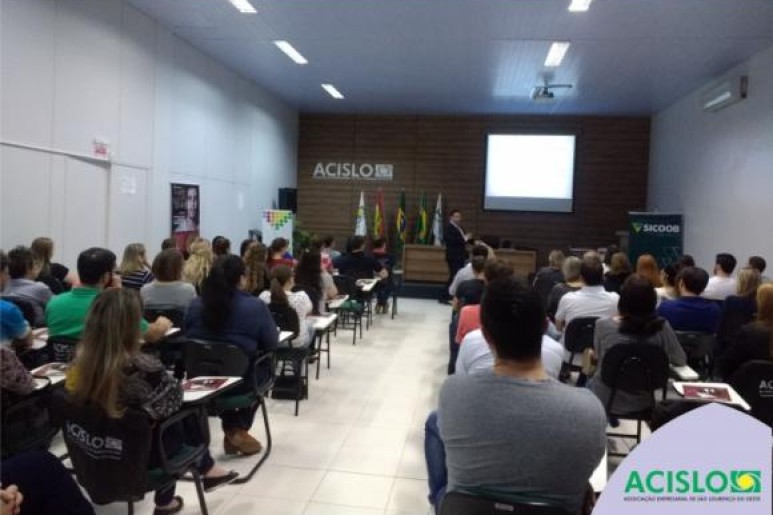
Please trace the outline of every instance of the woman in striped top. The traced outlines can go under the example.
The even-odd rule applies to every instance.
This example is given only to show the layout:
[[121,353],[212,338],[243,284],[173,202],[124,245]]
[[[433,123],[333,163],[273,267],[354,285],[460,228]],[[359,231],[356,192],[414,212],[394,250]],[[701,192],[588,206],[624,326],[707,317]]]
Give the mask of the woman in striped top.
[[123,287],[138,290],[143,286],[151,282],[154,278],[151,272],[146,257],[146,251],[145,246],[141,243],[133,243],[126,246],[120,268],[120,273]]

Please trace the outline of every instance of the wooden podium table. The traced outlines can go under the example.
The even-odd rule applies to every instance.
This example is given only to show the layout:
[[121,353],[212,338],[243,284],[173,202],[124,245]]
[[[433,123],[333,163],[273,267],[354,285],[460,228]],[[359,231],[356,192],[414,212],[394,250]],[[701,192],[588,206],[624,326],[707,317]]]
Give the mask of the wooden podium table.
[[[404,281],[439,283],[445,283],[448,278],[448,269],[445,259],[445,248],[431,245],[405,245],[403,259]],[[500,249],[495,251],[497,257],[509,262],[513,266],[516,276],[525,278],[536,270],[536,251],[530,251],[507,249]]]

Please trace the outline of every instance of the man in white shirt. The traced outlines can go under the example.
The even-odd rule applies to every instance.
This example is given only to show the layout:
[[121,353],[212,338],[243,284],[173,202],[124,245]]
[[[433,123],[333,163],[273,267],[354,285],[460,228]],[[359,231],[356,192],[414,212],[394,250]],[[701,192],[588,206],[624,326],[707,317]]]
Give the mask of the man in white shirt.
[[[490,372],[494,365],[494,358],[489,345],[482,334],[482,330],[478,329],[467,334],[464,338],[456,362],[455,373],[461,375],[469,375]],[[562,345],[547,335],[543,335],[542,339],[541,358],[543,367],[547,375],[554,379],[558,379],[563,359],[564,350]]]
[[617,312],[617,304],[620,296],[616,293],[604,291],[603,282],[603,268],[601,260],[596,252],[588,252],[583,256],[580,273],[585,284],[578,291],[565,294],[560,300],[555,317],[556,328],[560,331],[564,331],[567,325],[574,319],[580,317],[596,317],[615,316]]
[[702,294],[704,298],[715,300],[723,301],[729,296],[738,294],[736,280],[731,276],[737,264],[736,258],[732,254],[726,253],[719,253],[716,257],[714,275],[710,278],[707,286]]

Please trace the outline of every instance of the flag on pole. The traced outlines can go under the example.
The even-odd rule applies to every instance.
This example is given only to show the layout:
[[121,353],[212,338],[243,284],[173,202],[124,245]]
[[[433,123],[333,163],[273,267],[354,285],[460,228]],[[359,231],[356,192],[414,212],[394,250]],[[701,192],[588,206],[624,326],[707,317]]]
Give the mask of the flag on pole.
[[407,237],[407,226],[405,202],[405,192],[403,191],[400,195],[399,205],[398,207],[396,219],[396,252],[398,256],[402,249],[402,246],[406,243]]
[[365,212],[364,193],[362,190],[360,194],[359,204],[356,215],[355,228],[355,235],[360,236],[367,236],[367,228]]
[[422,192],[419,204],[419,209],[417,219],[415,242],[419,244],[427,244],[429,241],[429,234],[428,217],[426,207],[426,192]]
[[442,246],[443,242],[443,227],[442,204],[442,194],[439,193],[438,196],[433,218],[432,232],[433,234],[433,242],[435,246]]
[[386,231],[384,217],[384,212],[383,193],[380,188],[377,193],[374,211],[373,228],[373,238],[386,238]]

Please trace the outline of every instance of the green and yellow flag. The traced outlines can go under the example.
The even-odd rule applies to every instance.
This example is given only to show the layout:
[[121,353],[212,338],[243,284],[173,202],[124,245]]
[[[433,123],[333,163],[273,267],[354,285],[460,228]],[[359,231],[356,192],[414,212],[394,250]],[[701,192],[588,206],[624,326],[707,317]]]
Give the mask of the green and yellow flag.
[[407,229],[405,193],[404,191],[400,193],[400,198],[396,218],[396,240],[395,244],[396,250],[396,254],[399,256],[403,246],[406,242],[407,238]]
[[373,226],[373,238],[386,238],[386,231],[384,219],[384,212],[383,193],[380,188],[377,193],[374,211]]
[[415,243],[420,244],[427,244],[429,241],[429,227],[428,216],[426,208],[426,193],[422,192],[419,204],[419,209],[418,213],[415,237]]

